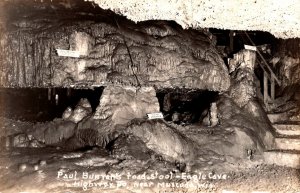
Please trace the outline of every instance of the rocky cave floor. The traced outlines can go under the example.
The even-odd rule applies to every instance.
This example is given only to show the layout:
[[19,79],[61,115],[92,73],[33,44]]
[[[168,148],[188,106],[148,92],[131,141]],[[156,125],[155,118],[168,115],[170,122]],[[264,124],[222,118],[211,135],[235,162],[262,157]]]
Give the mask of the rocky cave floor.
[[[143,146],[135,145],[129,148],[125,157],[116,155],[122,153],[115,153],[106,148],[94,147],[71,151],[63,148],[53,147],[31,148],[2,148],[0,158],[0,191],[3,192],[177,192],[223,192],[227,191],[246,192],[258,191],[271,192],[296,192],[300,190],[300,170],[272,165],[265,165],[261,156],[256,154],[252,159],[239,159],[228,156],[223,156],[209,150],[201,150],[202,156],[195,160],[193,165],[185,167],[181,164],[164,161],[160,156],[144,154]],[[226,130],[220,126],[214,129],[210,128],[211,132],[207,133],[207,129],[200,127],[196,130],[189,126],[190,135],[196,136],[200,133],[206,133],[213,136],[217,140],[224,137]],[[17,121],[5,118],[1,118],[2,127],[10,127],[14,130],[21,130],[32,125],[32,123]],[[188,179],[188,174],[199,179]],[[90,179],[86,179],[87,172]],[[142,178],[151,178],[146,180]],[[184,186],[180,188],[175,186]]]

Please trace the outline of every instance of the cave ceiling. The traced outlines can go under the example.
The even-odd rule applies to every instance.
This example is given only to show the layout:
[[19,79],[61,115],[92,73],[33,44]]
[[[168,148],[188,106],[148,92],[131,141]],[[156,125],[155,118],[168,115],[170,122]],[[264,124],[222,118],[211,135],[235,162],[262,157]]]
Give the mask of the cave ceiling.
[[[103,9],[111,10],[118,14],[122,15],[135,22],[150,20],[172,20],[178,23],[184,28],[210,28],[234,30],[262,31],[269,32],[276,37],[285,39],[290,38],[300,38],[300,2],[297,0],[266,0],[260,1],[256,0],[246,1],[238,1],[224,0],[220,1],[212,0],[191,0],[187,1],[183,0],[153,0],[149,1],[143,0],[84,0],[91,2],[93,6],[88,8],[95,8],[99,6]],[[27,0],[23,1],[15,0],[5,0],[0,3],[0,9],[5,9],[3,5],[8,2],[19,3],[35,3],[35,6],[45,7],[47,2],[54,3],[59,3],[66,8],[71,8],[79,0]],[[0,16],[0,21],[5,20],[5,11],[1,11]],[[98,9],[86,9],[87,12],[95,13]]]
[[282,38],[293,38],[300,37],[300,1],[296,0],[262,0],[239,1],[225,0],[220,1],[218,0],[156,0],[103,0],[88,0],[94,2],[104,9],[109,9],[126,16],[128,18],[136,22],[148,20],[173,20],[180,24],[184,28],[192,27],[193,28],[213,28],[239,30],[253,30],[266,31],[272,33],[275,37]]

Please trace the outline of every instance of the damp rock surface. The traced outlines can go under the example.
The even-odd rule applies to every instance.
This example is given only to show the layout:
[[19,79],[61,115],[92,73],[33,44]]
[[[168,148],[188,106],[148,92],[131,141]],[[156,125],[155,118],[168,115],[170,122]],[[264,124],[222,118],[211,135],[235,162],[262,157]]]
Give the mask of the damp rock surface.
[[234,58],[230,59],[229,66],[230,71],[231,75],[231,85],[229,90],[229,94],[234,101],[241,107],[247,105],[250,100],[256,97],[256,87],[255,83],[256,79],[255,78],[254,69],[256,57],[256,53],[252,51],[248,50],[243,50],[234,55]]
[[154,87],[143,87],[139,88],[131,87],[111,86],[105,88],[100,99],[100,104],[97,108],[95,114],[93,115],[93,119],[101,120],[105,120],[110,119],[112,125],[124,125],[131,121],[132,119],[137,118],[142,118],[146,117],[147,113],[156,113],[160,111],[159,106],[158,100],[156,97],[156,93]]
[[155,0],[150,3],[146,1],[141,1],[137,0],[125,2],[121,0],[114,1],[106,0],[88,0],[94,2],[104,9],[109,9],[124,15],[135,22],[149,20],[157,20],[161,19],[168,20],[173,20],[177,22],[185,28],[191,27],[196,28],[200,27],[213,28],[243,30],[257,30],[268,31],[277,37],[282,38],[292,38],[299,37],[299,15],[298,11],[300,7],[299,2],[291,0],[286,1],[284,6],[277,1],[268,0],[264,1],[222,1],[222,2],[213,0],[205,1],[187,1],[183,0],[175,1],[167,1]]
[[[78,122],[82,121],[85,117],[89,116],[92,112],[92,108],[90,103],[89,102],[86,98],[82,99],[81,99],[73,111],[69,111],[71,110],[68,108],[66,110],[63,116],[65,119],[73,122],[77,124]],[[69,114],[68,116],[66,115]]]
[[[2,67],[0,73],[0,85],[7,87],[20,87],[37,86],[41,87],[52,86],[70,86],[103,85],[112,84],[142,86],[154,86],[166,88],[179,87],[205,89],[217,91],[224,91],[228,89],[230,82],[226,66],[215,48],[215,41],[209,33],[204,30],[183,30],[179,25],[165,21],[152,21],[136,24],[109,12],[98,9],[97,16],[90,15],[85,21],[81,19],[83,12],[67,12],[58,5],[45,3],[46,12],[41,8],[39,2],[36,6],[26,2],[15,5],[7,2],[5,13],[21,12],[18,17],[7,17],[3,25],[9,26],[1,33],[0,50]],[[58,56],[57,49],[76,51],[79,53],[79,57]],[[44,17],[38,17],[43,12]],[[68,19],[73,19],[70,23]],[[25,21],[22,17],[26,17]]]
[[57,120],[53,122],[39,123],[37,123],[33,128],[29,128],[27,132],[30,135],[39,142],[43,143],[47,145],[56,144],[71,137],[75,134],[75,130],[76,124],[70,121]]
[[128,132],[132,134],[142,140],[148,148],[155,152],[163,157],[168,160],[182,162],[192,162],[197,156],[197,147],[195,143],[191,139],[187,138],[184,134],[181,133],[175,128],[161,120],[147,121],[140,120],[142,121],[134,121],[128,128]]

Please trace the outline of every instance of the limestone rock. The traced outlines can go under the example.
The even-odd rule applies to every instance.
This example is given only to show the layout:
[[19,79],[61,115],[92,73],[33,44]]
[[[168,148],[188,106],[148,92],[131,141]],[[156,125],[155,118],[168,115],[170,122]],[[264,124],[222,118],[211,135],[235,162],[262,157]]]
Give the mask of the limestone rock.
[[70,50],[80,51],[79,52],[81,56],[87,56],[89,53],[91,49],[94,45],[95,39],[92,37],[87,33],[83,32],[78,32],[76,31],[70,35]]
[[287,56],[285,56],[281,59],[280,64],[280,75],[283,81],[283,86],[286,86],[296,84],[300,84],[300,68],[299,66],[300,62],[300,58],[295,58]]
[[100,104],[97,108],[95,113],[93,119],[101,120],[105,120],[109,119],[112,125],[122,125],[126,124],[133,119],[138,118],[144,118],[147,113],[155,113],[160,111],[158,100],[156,97],[156,93],[153,87],[145,87],[137,88],[133,87],[107,86],[104,90],[100,99]]
[[244,159],[248,158],[249,154],[249,152],[253,152],[253,154],[258,155],[262,153],[264,149],[264,148],[261,143],[260,139],[254,131],[245,127],[239,126],[229,126],[221,129],[223,129],[231,132],[231,134],[227,134],[226,137],[216,141],[216,137],[207,137],[206,141],[205,142],[201,147],[205,149],[208,149],[217,153],[217,154],[235,157],[236,158],[240,158]]
[[72,110],[70,107],[67,108],[63,114],[63,119],[71,121],[77,124],[78,122],[82,121],[82,119],[86,117],[92,113],[92,108],[88,100],[86,99],[81,99],[73,111]]
[[71,107],[67,107],[67,109],[63,112],[62,119],[64,120],[68,120],[72,114],[73,112],[72,108]]
[[40,143],[41,142],[47,145],[55,144],[63,141],[68,139],[74,135],[75,134],[75,130],[76,124],[74,123],[75,122],[58,120],[56,121],[45,123],[40,123],[34,126],[34,128],[30,131],[28,131],[29,135]]
[[77,125],[69,121],[65,121],[55,125],[54,127],[49,127],[45,130],[44,134],[45,138],[45,144],[53,144],[58,143],[69,138],[74,135],[75,131],[75,126]]
[[147,160],[151,159],[152,155],[154,155],[154,152],[146,147],[145,143],[137,137],[131,134],[127,135],[122,135],[117,138],[114,142],[111,148],[112,156],[119,159],[124,159],[128,160],[130,159]]
[[209,113],[210,126],[212,127],[216,126],[219,122],[218,115],[218,111],[216,103],[214,102],[213,104],[212,102]]
[[46,147],[44,146],[46,145],[42,143],[35,139],[34,139],[30,141],[29,147],[36,148]]
[[110,141],[116,138],[119,134],[124,132],[127,124],[132,120],[138,118],[145,118],[147,113],[152,113],[159,112],[159,105],[158,100],[156,97],[156,93],[153,87],[143,87],[139,88],[133,87],[111,86],[107,86],[104,90],[101,96],[99,105],[96,109],[95,113],[91,116],[84,119],[80,122],[78,124],[76,132],[76,137],[75,141],[80,142],[75,146],[82,146],[87,145],[92,146],[97,145],[105,147]]
[[219,110],[219,117],[221,125],[230,127],[234,126],[234,128],[238,132],[242,132],[251,137],[247,139],[250,139],[255,142],[260,149],[267,148],[274,148],[274,133],[269,121],[266,113],[259,103],[254,100],[250,100],[247,105],[242,108],[237,105],[234,100],[224,96],[217,102],[217,106]]
[[28,136],[25,134],[19,134],[12,137],[12,146],[15,147],[28,147],[30,143]]
[[[267,31],[279,38],[291,38],[300,37],[298,22],[297,18],[299,18],[299,4],[297,1],[289,0],[285,1],[284,7],[280,2],[271,0],[261,1],[217,1],[213,0],[205,1],[186,1],[184,0],[168,1],[155,0],[150,2],[143,0],[133,0],[129,1],[117,0],[113,1],[109,0],[88,0],[94,2],[104,9],[109,9],[121,14],[134,21],[137,22],[148,20],[173,20],[180,24],[184,28],[200,28],[198,27],[212,28],[242,30],[254,30]],[[286,20],[282,15],[287,13],[291,16]]]
[[[0,71],[0,86],[34,86],[45,87],[49,85],[56,86],[80,86],[105,85],[110,84],[130,86],[155,86],[159,88],[169,88],[180,87],[219,91],[225,91],[231,86],[227,68],[215,47],[215,41],[212,35],[205,30],[183,30],[179,25],[165,21],[152,21],[136,24],[118,16],[99,9],[96,15],[90,15],[91,21],[83,21],[74,14],[71,18],[73,22],[61,28],[61,23],[68,19],[63,10],[51,3],[46,13],[42,10],[34,10],[31,15],[17,15],[25,19],[9,21],[16,28],[12,31],[7,30],[0,35],[1,39],[0,47],[3,66]],[[55,49],[62,49],[80,52],[80,58],[58,56]],[[20,7],[16,7],[17,10],[25,8],[29,5],[20,3]],[[48,22],[41,18],[39,14],[48,15]],[[60,22],[58,14],[65,18]],[[35,31],[35,33],[27,33],[27,31]],[[19,11],[11,10],[12,14]],[[93,18],[98,22],[92,22]],[[35,7],[26,8],[30,10]],[[83,13],[78,13],[79,17]],[[37,76],[32,76],[33,72]]]
[[175,128],[169,125],[162,120],[150,120],[146,121],[140,121],[131,123],[128,128],[128,132],[142,140],[146,145],[149,149],[155,152],[160,155],[165,159],[171,161],[176,161],[184,163],[188,162],[192,162],[197,156],[197,148],[195,144],[191,140],[186,137]]
[[231,82],[231,86],[229,90],[229,94],[240,107],[242,107],[246,105],[252,98],[256,97],[255,77],[254,72],[255,57],[255,52],[248,50],[243,50],[233,56],[235,57],[229,63],[232,81]]

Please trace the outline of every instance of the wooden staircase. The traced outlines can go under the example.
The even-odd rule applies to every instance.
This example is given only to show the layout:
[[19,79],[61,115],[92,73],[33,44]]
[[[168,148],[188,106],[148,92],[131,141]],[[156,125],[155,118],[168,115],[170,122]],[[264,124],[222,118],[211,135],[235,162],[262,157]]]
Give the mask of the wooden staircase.
[[[272,164],[300,169],[300,119],[292,121],[289,119],[290,115],[288,111],[284,112],[278,113],[269,113],[268,115],[270,122],[271,122],[276,134],[275,133],[274,148],[267,150],[264,153],[264,159],[267,164]],[[281,85],[279,80],[259,50],[260,49],[256,49],[257,56],[257,63],[263,71],[263,97],[266,108],[271,103],[275,102],[275,87],[277,83],[280,87]],[[245,34],[252,46],[256,46],[252,40],[246,31]]]
[[289,167],[300,169],[300,120],[296,121],[289,121],[289,112],[282,112],[280,113],[269,113],[268,115],[270,122],[271,120],[272,125],[276,132],[274,149],[269,150],[264,153],[264,158],[267,164],[272,164]]
[[274,128],[275,128],[276,133],[275,140],[275,145],[274,149],[267,150],[264,154],[264,158],[267,164],[273,164],[277,165],[290,167],[300,169],[300,121],[298,122],[290,122],[286,122],[276,123],[272,123]]
[[[257,63],[263,71],[263,96],[265,105],[267,106],[269,102],[271,102],[275,100],[275,87],[277,83],[279,87],[280,85],[281,87],[281,83],[268,63],[262,54],[259,49],[256,49],[256,52],[259,57],[257,59]],[[252,46],[256,46],[255,44],[250,37],[246,31],[245,34]]]

